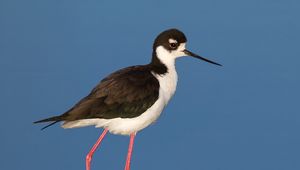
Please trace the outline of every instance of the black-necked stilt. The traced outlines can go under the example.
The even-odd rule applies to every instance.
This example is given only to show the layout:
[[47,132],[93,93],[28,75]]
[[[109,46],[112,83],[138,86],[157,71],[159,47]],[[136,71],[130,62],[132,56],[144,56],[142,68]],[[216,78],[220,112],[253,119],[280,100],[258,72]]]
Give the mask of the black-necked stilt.
[[219,66],[222,65],[204,58],[189,51],[185,48],[187,40],[184,34],[180,31],[176,29],[169,29],[159,34],[155,40],[153,46],[152,60],[149,64],[129,67],[116,71],[105,78],[92,90],[90,94],[81,100],[73,107],[62,115],[51,117],[33,123],[52,122],[43,129],[61,121],[63,121],[62,128],[74,128],[94,125],[96,127],[101,127],[105,129],[86,157],[86,170],[90,170],[90,164],[93,154],[108,131],[113,134],[130,135],[130,141],[127,156],[125,170],[129,170],[132,150],[135,136],[137,132],[148,126],[157,119],[175,92],[177,83],[177,73],[175,67],[175,59],[184,56],[191,56]]

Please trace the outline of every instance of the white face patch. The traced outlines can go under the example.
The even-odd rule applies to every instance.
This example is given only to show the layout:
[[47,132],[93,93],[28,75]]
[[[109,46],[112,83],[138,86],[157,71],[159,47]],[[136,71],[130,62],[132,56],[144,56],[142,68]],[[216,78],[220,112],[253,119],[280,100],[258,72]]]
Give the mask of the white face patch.
[[180,57],[185,55],[185,53],[183,52],[185,49],[186,43],[181,43],[178,47],[176,51],[175,50],[175,54],[177,51],[179,56],[176,57]]
[[171,39],[168,40],[170,44],[171,43],[178,43],[177,40],[171,38]]
[[159,58],[161,62],[167,65],[167,67],[171,66],[170,67],[175,65],[175,59],[187,55],[184,52],[186,44],[187,43],[180,43],[177,49],[175,50],[170,51],[162,46],[158,46],[156,49],[156,53],[158,58]]

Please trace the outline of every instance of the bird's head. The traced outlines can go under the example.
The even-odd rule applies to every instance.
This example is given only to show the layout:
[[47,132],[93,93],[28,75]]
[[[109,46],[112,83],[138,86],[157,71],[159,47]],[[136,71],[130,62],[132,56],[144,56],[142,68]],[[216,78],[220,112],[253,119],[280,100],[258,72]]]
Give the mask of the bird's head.
[[165,31],[164,31],[157,36],[154,42],[153,47],[153,52],[161,61],[162,62],[166,64],[171,62],[172,63],[176,60],[174,59],[184,56],[190,56],[210,63],[213,64],[221,66],[221,64],[212,61],[202,57],[186,49],[186,44],[187,40],[183,32],[180,31],[176,29],[170,29]]

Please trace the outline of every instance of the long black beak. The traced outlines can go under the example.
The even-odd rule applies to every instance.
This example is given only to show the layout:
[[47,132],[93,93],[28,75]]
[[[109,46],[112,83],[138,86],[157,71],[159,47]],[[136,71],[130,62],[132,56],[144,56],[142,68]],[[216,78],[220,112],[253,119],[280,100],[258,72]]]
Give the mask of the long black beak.
[[209,63],[214,64],[219,66],[223,66],[221,64],[217,63],[202,57],[189,51],[185,49],[183,52],[188,56],[191,56],[195,58],[200,59]]

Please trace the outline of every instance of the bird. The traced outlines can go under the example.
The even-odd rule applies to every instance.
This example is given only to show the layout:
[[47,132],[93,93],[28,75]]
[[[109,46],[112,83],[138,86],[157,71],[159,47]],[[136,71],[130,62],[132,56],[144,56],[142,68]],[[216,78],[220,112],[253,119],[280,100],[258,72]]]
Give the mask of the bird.
[[130,138],[125,166],[124,170],[130,170],[131,158],[135,137],[138,132],[147,127],[158,119],[167,104],[175,93],[178,79],[175,64],[175,59],[185,56],[190,56],[207,62],[215,65],[222,66],[221,64],[202,57],[186,49],[187,38],[183,32],[175,28],[171,28],[160,33],[155,39],[153,45],[152,58],[149,64],[141,65],[137,65],[124,68],[112,73],[100,81],[91,91],[87,96],[83,98],[71,108],[62,114],[33,122],[36,123],[43,123],[48,122],[49,124],[41,129],[44,129],[57,123],[62,122],[62,127],[66,129],[83,127],[88,126],[94,126],[97,128],[103,128],[103,132],[86,156],[86,170],[90,170],[92,158],[94,153],[101,143],[107,133],[130,136]]

